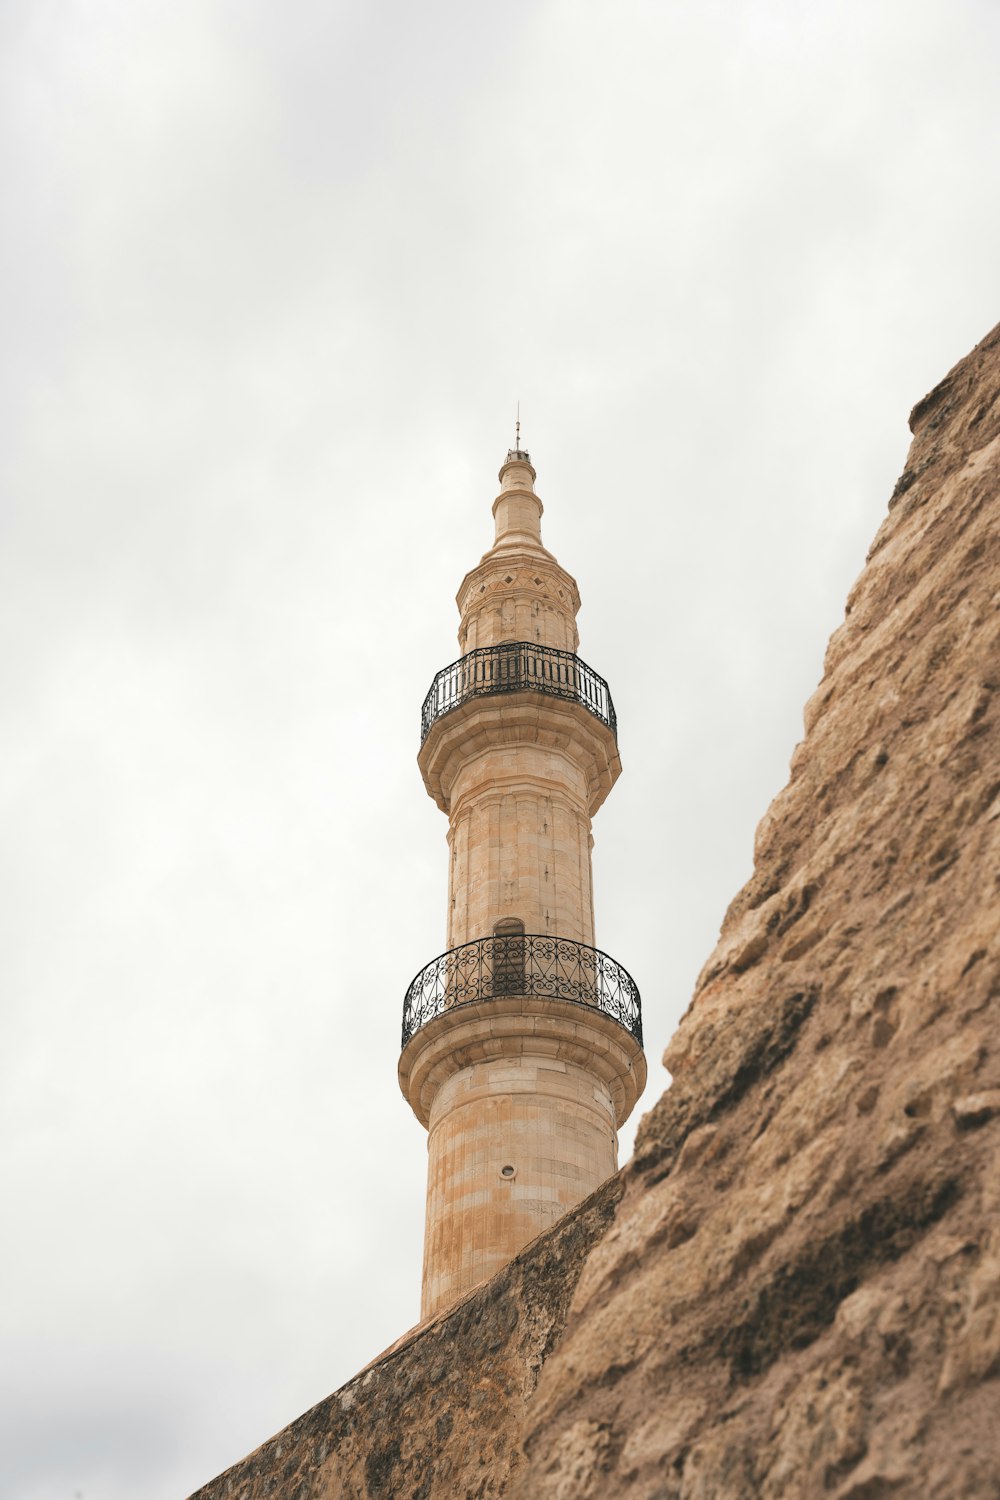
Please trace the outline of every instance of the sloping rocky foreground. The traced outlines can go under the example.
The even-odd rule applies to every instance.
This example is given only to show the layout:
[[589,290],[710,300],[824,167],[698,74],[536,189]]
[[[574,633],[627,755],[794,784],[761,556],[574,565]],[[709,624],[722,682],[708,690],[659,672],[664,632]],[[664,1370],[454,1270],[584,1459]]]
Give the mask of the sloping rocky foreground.
[[911,451],[840,628],[834,634],[788,783],[759,826],[754,877],[736,898],[666,1060],[675,1082],[643,1123],[633,1162],[495,1278],[197,1494],[200,1500],[485,1497],[570,1500],[626,1495],[635,1500],[772,1500],[830,1495],[842,1500],[998,1500],[1000,1490],[1000,327],[913,410]]

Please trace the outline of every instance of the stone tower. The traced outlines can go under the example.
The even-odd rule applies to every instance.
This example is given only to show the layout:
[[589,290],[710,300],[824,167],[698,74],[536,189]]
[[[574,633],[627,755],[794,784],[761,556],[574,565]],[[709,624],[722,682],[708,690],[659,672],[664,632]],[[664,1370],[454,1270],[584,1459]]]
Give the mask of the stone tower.
[[494,545],[462,582],[458,595],[460,659],[437,674],[423,705],[419,764],[427,791],[449,818],[448,950],[418,973],[405,995],[399,1079],[403,1093],[430,1136],[421,1317],[428,1318],[492,1273],[617,1170],[617,1130],[630,1114],[646,1082],[639,995],[628,972],[594,946],[591,820],[620,774],[615,715],[607,683],[577,657],[577,583],[541,544],[542,509],[529,454],[517,446],[500,469]]

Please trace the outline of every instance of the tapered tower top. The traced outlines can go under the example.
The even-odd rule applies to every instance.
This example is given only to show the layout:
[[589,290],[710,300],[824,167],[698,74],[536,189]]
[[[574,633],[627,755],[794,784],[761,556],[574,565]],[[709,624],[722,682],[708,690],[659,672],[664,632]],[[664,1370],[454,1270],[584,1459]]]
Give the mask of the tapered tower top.
[[530,641],[574,653],[579,641],[575,618],[581,602],[575,581],[544,546],[541,537],[542,501],[533,488],[536,475],[529,452],[517,445],[509,450],[499,471],[500,491],[491,505],[496,528],[493,544],[463,580],[456,599],[462,619],[458,639],[463,653],[515,640]]
[[531,463],[530,453],[526,450],[519,447],[508,449],[506,459],[499,473],[501,481],[507,467],[512,464],[519,463],[529,468],[533,480],[535,476],[535,471]]
[[495,546],[541,546],[540,519],[544,509],[541,500],[534,492],[535,470],[531,463],[530,455],[526,450],[515,448],[509,450],[505,461],[499,471],[501,490],[493,505],[493,513],[496,524]]

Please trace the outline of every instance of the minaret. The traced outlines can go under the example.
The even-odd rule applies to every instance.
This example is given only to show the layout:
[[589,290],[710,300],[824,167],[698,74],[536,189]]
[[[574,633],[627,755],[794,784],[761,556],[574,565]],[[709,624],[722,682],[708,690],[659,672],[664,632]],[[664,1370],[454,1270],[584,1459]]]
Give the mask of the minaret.
[[607,683],[577,656],[577,583],[542,545],[535,470],[519,439],[499,471],[495,544],[463,581],[458,594],[460,659],[437,674],[423,705],[419,764],[427,791],[449,818],[448,950],[418,973],[405,995],[399,1079],[402,1090],[430,1137],[421,1317],[427,1319],[501,1266],[617,1170],[617,1133],[646,1083],[638,991],[626,970],[594,946],[591,820],[620,774],[615,715]]

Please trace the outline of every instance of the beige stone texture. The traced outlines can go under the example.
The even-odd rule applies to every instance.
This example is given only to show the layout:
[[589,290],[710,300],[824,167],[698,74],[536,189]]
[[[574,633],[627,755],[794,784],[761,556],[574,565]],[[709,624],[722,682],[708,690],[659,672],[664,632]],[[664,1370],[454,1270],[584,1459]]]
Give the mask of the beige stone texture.
[[527,1052],[537,1056],[553,1056],[587,1069],[609,1089],[618,1127],[628,1118],[646,1083],[646,1060],[637,1039],[615,1020],[591,1006],[555,998],[502,996],[477,1004],[464,1003],[453,1011],[447,1010],[420,1028],[401,1052],[398,1068],[401,1089],[421,1123],[429,1127],[435,1098],[442,1085],[458,1071],[491,1057],[518,1057]]
[[484,1060],[453,1075],[439,1090],[432,1106],[428,1144],[427,1213],[421,1315],[424,1319],[453,1303],[462,1292],[493,1275],[522,1248],[610,1177],[617,1169],[615,1118],[609,1087],[588,1068],[555,1056],[528,1052]]
[[622,772],[615,734],[580,702],[541,695],[527,690],[469,699],[435,721],[417,757],[427,790],[444,812],[452,813],[454,799],[457,811],[479,789],[485,794],[492,792],[491,769],[503,785],[524,786],[527,780],[517,772],[518,762],[531,767],[533,781],[542,789],[560,790],[592,818]]
[[486,648],[509,641],[527,641],[569,652],[576,652],[580,640],[575,618],[580,602],[574,580],[543,550],[522,549],[502,556],[490,554],[465,578],[459,597],[462,620],[458,639],[463,654],[479,648]]
[[[476,776],[482,776],[482,789],[466,797],[453,812],[448,837],[450,849],[448,943],[449,949],[490,932],[498,919],[519,917],[527,933],[552,934],[594,946],[591,856],[591,820],[582,797],[568,795],[564,787],[571,778],[579,784],[579,771],[556,751],[537,756],[547,762],[545,778],[527,775],[516,750],[486,752],[476,758]],[[558,772],[566,769],[560,785]]]

